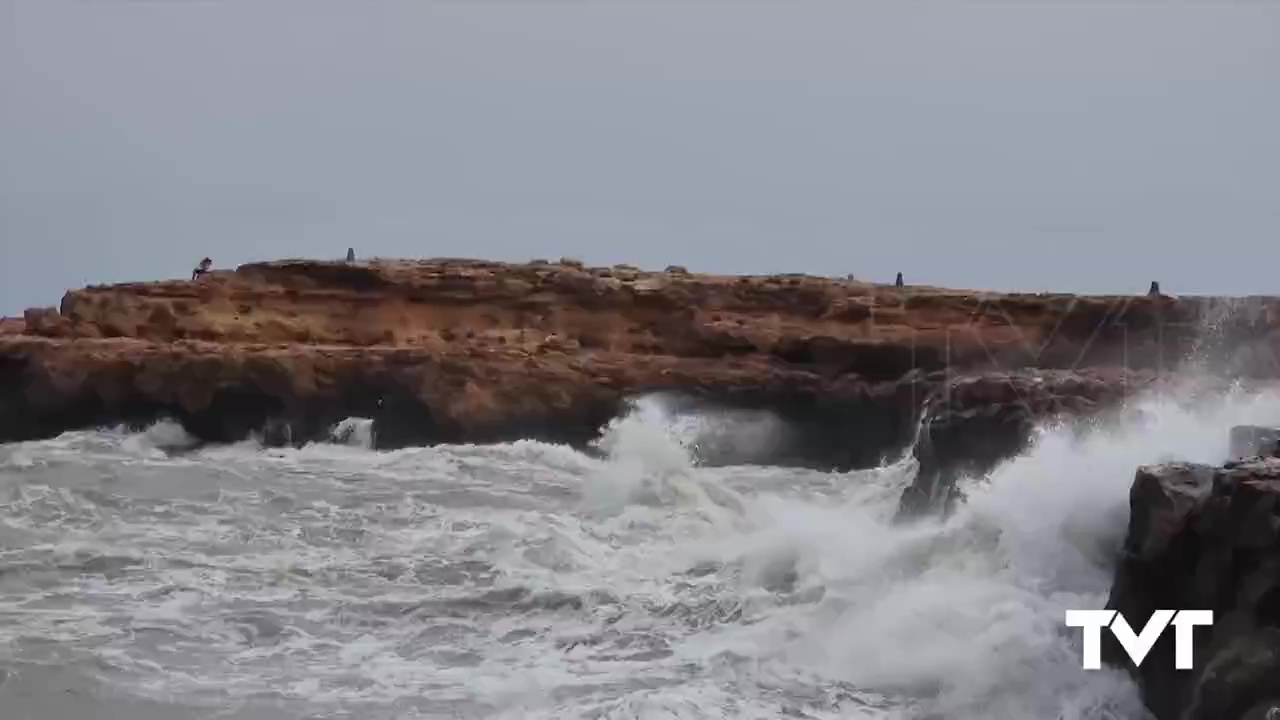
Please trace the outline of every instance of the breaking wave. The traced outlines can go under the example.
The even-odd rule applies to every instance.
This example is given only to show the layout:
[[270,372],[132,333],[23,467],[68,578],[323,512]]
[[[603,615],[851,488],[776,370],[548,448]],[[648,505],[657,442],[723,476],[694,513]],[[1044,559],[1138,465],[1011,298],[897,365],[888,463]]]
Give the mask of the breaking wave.
[[53,440],[0,446],[0,706],[43,717],[234,718],[855,718],[905,720],[1129,719],[1142,717],[1133,686],[1118,672],[1081,670],[1077,639],[1062,626],[1063,610],[1103,606],[1125,520],[1128,487],[1137,464],[1173,458],[1214,462],[1225,458],[1229,424],[1280,422],[1280,395],[1242,392],[1192,406],[1171,395],[1138,401],[1121,422],[1086,436],[1046,429],[1032,450],[966,487],[967,500],[949,519],[893,524],[899,493],[914,471],[910,460],[866,472],[825,473],[749,464],[706,468],[697,460],[708,445],[760,447],[777,428],[769,418],[729,418],[679,411],[660,398],[645,399],[607,428],[595,456],[537,442],[374,451],[368,420],[350,419],[333,428],[333,443],[268,449],[254,442],[201,447],[174,425],[65,434]]
[[349,417],[334,426],[330,433],[332,440],[338,443],[366,449],[374,449],[374,421],[370,418]]

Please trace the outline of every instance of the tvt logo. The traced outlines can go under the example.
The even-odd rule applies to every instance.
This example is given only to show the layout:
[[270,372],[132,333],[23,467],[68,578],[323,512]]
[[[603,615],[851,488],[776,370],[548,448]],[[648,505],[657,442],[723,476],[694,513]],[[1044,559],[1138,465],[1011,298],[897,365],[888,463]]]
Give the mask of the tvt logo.
[[1175,668],[1185,670],[1193,668],[1193,627],[1198,626],[1208,626],[1213,624],[1213,612],[1209,610],[1173,610],[1161,609],[1154,612],[1140,633],[1135,633],[1125,618],[1114,610],[1066,610],[1066,626],[1083,628],[1083,668],[1089,670],[1101,669],[1101,629],[1108,626],[1135,666],[1139,666],[1166,628],[1172,624],[1175,629]]

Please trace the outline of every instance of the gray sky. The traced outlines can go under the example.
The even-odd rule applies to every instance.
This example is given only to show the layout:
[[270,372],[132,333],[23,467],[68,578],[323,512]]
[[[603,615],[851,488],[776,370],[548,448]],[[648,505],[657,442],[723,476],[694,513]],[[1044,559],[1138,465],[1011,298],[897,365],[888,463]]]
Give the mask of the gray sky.
[[283,256],[340,257],[351,244],[361,256],[482,256],[499,259],[574,256],[586,261],[726,272],[810,272],[890,280],[900,268],[909,280],[970,287],[1142,292],[1153,277],[1169,292],[1280,293],[1280,2],[1035,1],[564,1],[0,0],[0,313],[57,302],[64,289],[92,282],[183,276],[206,253],[220,266]]

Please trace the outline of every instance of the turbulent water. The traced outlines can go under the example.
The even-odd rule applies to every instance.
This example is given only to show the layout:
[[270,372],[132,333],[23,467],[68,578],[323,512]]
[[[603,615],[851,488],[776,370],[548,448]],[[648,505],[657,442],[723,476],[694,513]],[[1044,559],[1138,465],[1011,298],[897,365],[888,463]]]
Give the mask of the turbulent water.
[[[699,468],[692,459],[698,438],[712,432],[722,442],[736,431],[714,416],[673,418],[656,399],[643,402],[607,430],[600,458],[537,442],[371,452],[368,421],[350,420],[335,429],[334,443],[268,450],[254,443],[194,450],[179,428],[161,423],[144,433],[78,432],[47,441],[0,446],[0,714],[7,720],[402,718],[817,718],[1003,720],[1141,718],[1132,685],[1115,672],[1080,670],[1078,639],[1062,625],[1064,609],[1103,606],[1135,465],[1173,457],[1216,462],[1225,456],[1228,424],[1280,420],[1279,398],[1253,394],[1190,409],[1166,397],[1140,402],[1127,423],[1089,437],[1046,432],[1034,449],[969,490],[969,501],[948,521],[903,526],[890,523],[910,463],[838,475],[764,466]],[[742,428],[744,442],[758,442],[758,429]]]

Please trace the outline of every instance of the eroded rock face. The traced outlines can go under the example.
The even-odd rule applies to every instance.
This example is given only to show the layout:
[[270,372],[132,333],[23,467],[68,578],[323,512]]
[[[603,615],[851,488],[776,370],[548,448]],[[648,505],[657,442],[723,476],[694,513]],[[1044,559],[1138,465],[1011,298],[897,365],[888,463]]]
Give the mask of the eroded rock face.
[[1235,459],[1262,456],[1275,456],[1280,455],[1280,428],[1253,426],[1232,426],[1229,435],[1230,456]]
[[[947,465],[972,453],[978,467],[1020,445],[1030,422],[1058,411],[1089,412],[1101,396],[1120,396],[1133,389],[1094,370],[1159,373],[1193,348],[1209,303],[1165,297],[1077,297],[1066,295],[999,295],[914,286],[907,290],[850,281],[801,276],[730,277],[544,262],[524,265],[444,259],[428,261],[354,264],[296,261],[256,264],[182,281],[92,287],[67,293],[57,310],[41,309],[0,326],[0,441],[44,437],[73,427],[174,417],[204,440],[237,440],[254,431],[295,443],[324,438],[333,424],[348,416],[373,417],[379,446],[525,438],[582,444],[637,394],[670,390],[714,406],[771,412],[791,429],[775,449],[778,461],[829,467],[867,467],[909,447],[927,400],[947,395],[929,421],[932,461]],[[1265,302],[1249,314],[1248,332],[1265,340],[1280,316]],[[1045,370],[1057,371],[1051,393],[1032,389]],[[1001,409],[1030,390],[1030,410]]]
[[7,335],[19,335],[27,332],[27,327],[26,323],[22,318],[0,317],[0,336]]
[[1117,406],[1124,399],[1143,390],[1158,378],[1154,373],[1099,371],[1023,371],[1019,373],[991,373],[959,378],[939,388],[926,404],[914,452],[919,469],[914,480],[904,491],[899,505],[898,520],[949,512],[962,497],[957,482],[964,477],[986,475],[1000,463],[1024,451],[1032,441],[1037,428],[1056,419],[1091,417]]
[[1207,609],[1215,612],[1213,628],[1197,628],[1194,635],[1195,670],[1175,669],[1173,632],[1165,632],[1140,667],[1135,669],[1113,637],[1103,633],[1103,656],[1108,662],[1126,668],[1137,679],[1147,705],[1159,720],[1235,720],[1280,696],[1280,458],[1257,458],[1216,467],[1178,463],[1139,468],[1131,490],[1129,527],[1107,608],[1121,611],[1132,627],[1141,627],[1156,609]]

